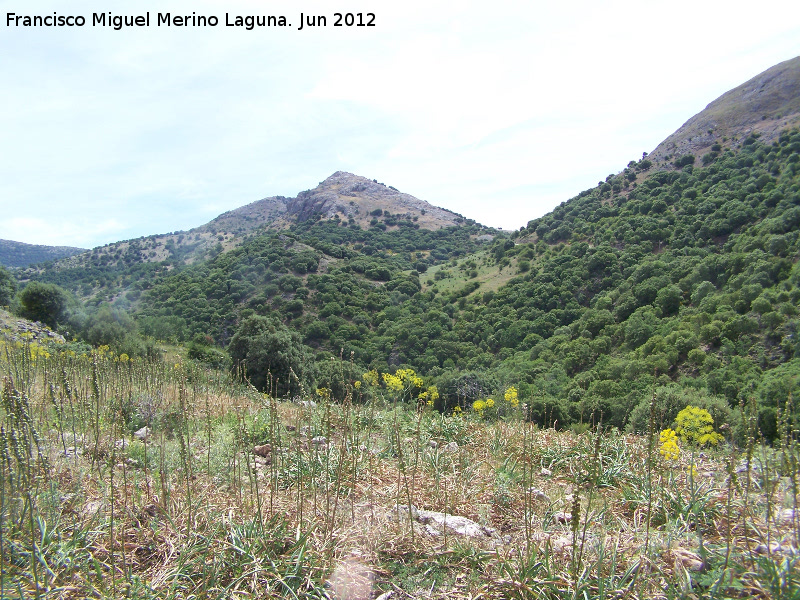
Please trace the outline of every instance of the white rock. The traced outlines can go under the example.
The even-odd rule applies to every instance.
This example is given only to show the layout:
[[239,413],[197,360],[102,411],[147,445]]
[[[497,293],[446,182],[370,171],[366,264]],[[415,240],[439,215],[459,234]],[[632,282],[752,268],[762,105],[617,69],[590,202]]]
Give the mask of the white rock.
[[562,554],[569,550],[572,545],[572,540],[569,538],[561,536],[563,537],[551,538],[550,540],[551,548],[555,553]]
[[542,490],[534,487],[528,488],[528,493],[534,498],[538,500],[547,501],[550,499]]
[[672,551],[675,562],[680,563],[687,571],[702,571],[704,567],[704,564],[700,556],[690,551],[683,548],[677,548]]
[[143,441],[149,438],[152,434],[152,430],[146,426],[134,432],[134,437],[138,439]]
[[468,537],[490,537],[495,533],[495,529],[488,527],[482,526],[467,518],[460,516],[448,515],[444,513],[434,511],[418,510],[418,518],[421,523],[428,525],[436,524],[440,527],[445,527],[460,535]]
[[553,514],[553,519],[558,523],[565,524],[570,522],[572,518],[571,514],[563,511],[559,511]]
[[86,503],[83,507],[82,512],[84,516],[89,517],[93,516],[99,512],[102,507],[102,503],[95,500],[91,500]]
[[552,476],[552,472],[551,470],[546,468],[542,468],[540,472],[540,476],[545,477],[547,477]]
[[[496,530],[490,527],[482,526],[465,517],[447,514],[435,511],[421,510],[411,505],[410,512],[411,518],[424,525],[424,531],[430,535],[435,536],[441,535],[445,528],[457,534],[469,537],[490,537],[496,535]],[[395,516],[399,519],[409,519],[409,507],[405,505],[397,505]]]
[[459,448],[458,442],[452,441],[445,445],[444,450],[446,452],[457,452]]

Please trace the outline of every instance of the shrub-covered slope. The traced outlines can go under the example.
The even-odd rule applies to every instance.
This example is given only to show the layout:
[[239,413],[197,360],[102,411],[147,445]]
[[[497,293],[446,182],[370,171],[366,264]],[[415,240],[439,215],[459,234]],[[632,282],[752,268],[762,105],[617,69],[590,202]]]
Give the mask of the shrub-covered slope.
[[408,222],[415,228],[434,230],[456,226],[466,221],[462,216],[435,206],[377,181],[340,171],[330,176],[313,189],[301,192],[294,198],[276,196],[265,198],[225,213],[206,224],[188,231],[178,231],[108,244],[54,263],[25,270],[18,275],[24,281],[31,279],[54,283],[70,289],[78,296],[95,304],[106,301],[120,301],[120,297],[131,290],[135,297],[138,291],[149,288],[159,275],[203,262],[240,245],[253,236],[315,221],[323,217],[340,219],[349,224],[367,228],[375,226],[391,230]]
[[[142,297],[139,321],[146,334],[186,339],[203,331],[225,346],[243,317],[254,314],[276,317],[301,333],[306,344],[328,353],[351,355],[364,367],[412,366],[420,372],[446,378],[450,370],[482,372],[497,383],[516,383],[542,416],[563,423],[601,418],[621,426],[627,423],[634,408],[652,393],[653,382],[676,382],[701,394],[725,397],[732,407],[752,393],[762,399],[767,414],[777,391],[797,369],[798,234],[800,223],[800,133],[794,131],[765,146],[752,135],[737,149],[718,147],[703,167],[686,160],[679,170],[652,172],[646,159],[565,203],[508,238],[487,236],[474,224],[436,231],[414,230],[413,221],[400,221],[394,231],[383,231],[384,215],[366,230],[337,219],[310,220],[283,233],[260,237],[203,265],[164,277]],[[490,285],[503,276],[504,285]]]

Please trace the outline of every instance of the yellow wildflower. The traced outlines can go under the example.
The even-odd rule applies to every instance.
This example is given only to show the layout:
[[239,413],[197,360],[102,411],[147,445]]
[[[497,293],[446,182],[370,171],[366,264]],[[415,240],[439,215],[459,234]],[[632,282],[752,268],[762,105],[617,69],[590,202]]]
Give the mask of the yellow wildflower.
[[722,435],[714,431],[713,422],[713,418],[707,410],[690,405],[679,412],[676,418],[676,432],[685,443],[696,444],[699,446],[709,445],[716,445],[723,439]]
[[487,398],[487,401],[486,399],[485,404],[486,408],[490,408],[494,407],[494,400],[491,398]]
[[482,411],[486,408],[486,403],[482,400],[476,400],[473,404],[473,410],[478,413],[482,415]]
[[662,431],[659,436],[659,442],[661,445],[660,452],[666,461],[677,461],[680,455],[680,449],[677,443],[677,437],[676,432],[669,428]]
[[378,374],[377,370],[372,370],[365,372],[362,376],[362,381],[368,385],[373,387],[377,387],[379,383],[378,380]]
[[512,386],[506,389],[504,396],[505,401],[515,408],[519,406],[518,392],[517,387]]
[[404,387],[403,382],[401,377],[397,375],[393,375],[389,373],[383,373],[382,376],[385,383],[388,389],[395,391],[402,391]]

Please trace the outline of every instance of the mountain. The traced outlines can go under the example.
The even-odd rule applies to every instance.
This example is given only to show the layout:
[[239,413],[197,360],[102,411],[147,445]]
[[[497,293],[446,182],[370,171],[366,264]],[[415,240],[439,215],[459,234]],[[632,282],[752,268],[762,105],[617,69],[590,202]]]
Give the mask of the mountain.
[[[388,227],[393,228],[398,220],[411,219],[422,229],[435,230],[465,222],[461,215],[438,207],[382,183],[349,173],[338,171],[320,183],[316,188],[301,192],[294,198],[272,196],[222,214],[206,224],[187,231],[177,231],[113,243],[87,251],[72,252],[52,266],[48,271],[62,271],[67,274],[59,279],[62,284],[76,279],[72,275],[82,279],[95,267],[124,272],[136,266],[140,272],[160,271],[159,265],[169,268],[193,263],[240,245],[248,235],[269,229],[280,230],[312,220],[335,218],[367,227],[379,217],[390,217]],[[36,276],[40,270],[35,269],[21,275],[22,280]],[[29,261],[25,266],[39,261]]]
[[739,144],[752,133],[758,134],[763,142],[770,143],[776,139],[782,130],[800,125],[800,56],[774,66],[724,94],[712,102],[702,111],[690,119],[674,133],[658,145],[648,158],[657,164],[663,164],[684,155],[692,155],[699,159],[717,144],[734,143]]
[[35,245],[7,240],[0,239],[0,264],[9,267],[26,267],[31,265],[48,261],[54,261],[85,252],[87,250],[79,248],[64,246],[57,246]]
[[346,220],[355,222],[362,226],[367,225],[376,214],[386,212],[407,218],[417,217],[416,222],[424,229],[436,229],[461,222],[463,217],[450,211],[437,207],[385,184],[346,172],[337,171],[313,189],[301,192],[294,199],[277,196],[263,199],[225,213],[205,225],[190,232],[211,230],[237,234],[242,234],[263,226],[284,228],[296,223],[302,223],[315,218],[333,218],[337,215]]
[[[335,227],[341,226],[372,231],[368,236],[385,238],[374,251],[393,246],[392,239],[405,240],[411,230],[426,232],[443,231],[464,226],[484,229],[458,214],[438,207],[382,183],[349,173],[338,171],[320,183],[316,188],[301,192],[294,199],[278,196],[265,198],[221,215],[206,224],[188,231],[179,231],[113,243],[58,261],[46,268],[39,266],[20,271],[18,278],[23,282],[33,279],[56,283],[70,289],[83,299],[93,298],[97,302],[117,300],[134,286],[134,298],[138,290],[147,289],[154,278],[190,265],[199,264],[240,246],[250,238],[272,232],[297,230],[308,231],[318,223],[330,222]],[[418,243],[430,255],[432,240],[439,244],[443,235],[427,236],[425,241],[407,242],[413,246]],[[336,243],[363,244],[367,239],[354,234],[347,243],[339,239]],[[310,246],[329,253],[324,239]],[[459,234],[457,244],[464,249],[463,235]],[[491,239],[495,230],[481,231]]]
[[[510,235],[416,201],[375,182],[340,172],[293,199],[270,198],[220,216],[218,221],[184,234],[172,234],[160,261],[144,262],[128,251],[96,249],[83,267],[63,268],[65,262],[29,273],[29,277],[69,287],[100,308],[73,325],[95,343],[116,344],[124,309],[133,313],[129,334],[191,345],[192,355],[220,365],[220,355],[247,323],[260,318],[287,330],[313,354],[320,371],[318,386],[335,389],[334,357],[344,356],[354,370],[411,367],[440,385],[441,402],[465,401],[476,389],[486,394],[514,384],[535,422],[565,425],[597,422],[635,428],[647,419],[650,399],[708,407],[718,422],[736,423],[740,403],[757,402],[761,432],[774,438],[788,398],[800,393],[800,130],[788,127],[775,134],[754,129],[735,140],[723,136],[701,157],[642,158]],[[764,107],[745,93],[721,104],[742,123],[759,121]],[[773,97],[788,86],[787,72],[763,79],[762,97]],[[214,246],[188,260],[187,246],[205,238]]]

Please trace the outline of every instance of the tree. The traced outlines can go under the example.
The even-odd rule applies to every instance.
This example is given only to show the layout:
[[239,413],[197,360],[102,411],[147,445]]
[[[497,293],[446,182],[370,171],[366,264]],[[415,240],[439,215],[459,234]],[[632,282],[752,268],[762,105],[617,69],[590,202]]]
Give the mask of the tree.
[[243,373],[256,388],[269,392],[273,391],[279,396],[300,393],[302,387],[309,391],[313,382],[316,370],[312,356],[302,343],[299,335],[278,321],[254,314],[243,321],[234,335],[228,348],[235,369],[242,369]]
[[63,319],[67,303],[67,294],[62,288],[54,284],[48,284],[32,281],[20,293],[20,316],[35,321],[39,321],[53,328]]
[[103,304],[95,314],[89,317],[84,325],[83,337],[94,346],[107,345],[119,348],[127,336],[132,335],[135,330],[135,325],[131,317],[126,313],[113,308],[107,304]]
[[677,286],[673,284],[659,290],[655,301],[657,306],[660,308],[662,316],[667,316],[678,312],[682,298],[681,290]]
[[2,266],[0,266],[0,306],[8,306],[16,291],[16,282],[9,272]]

